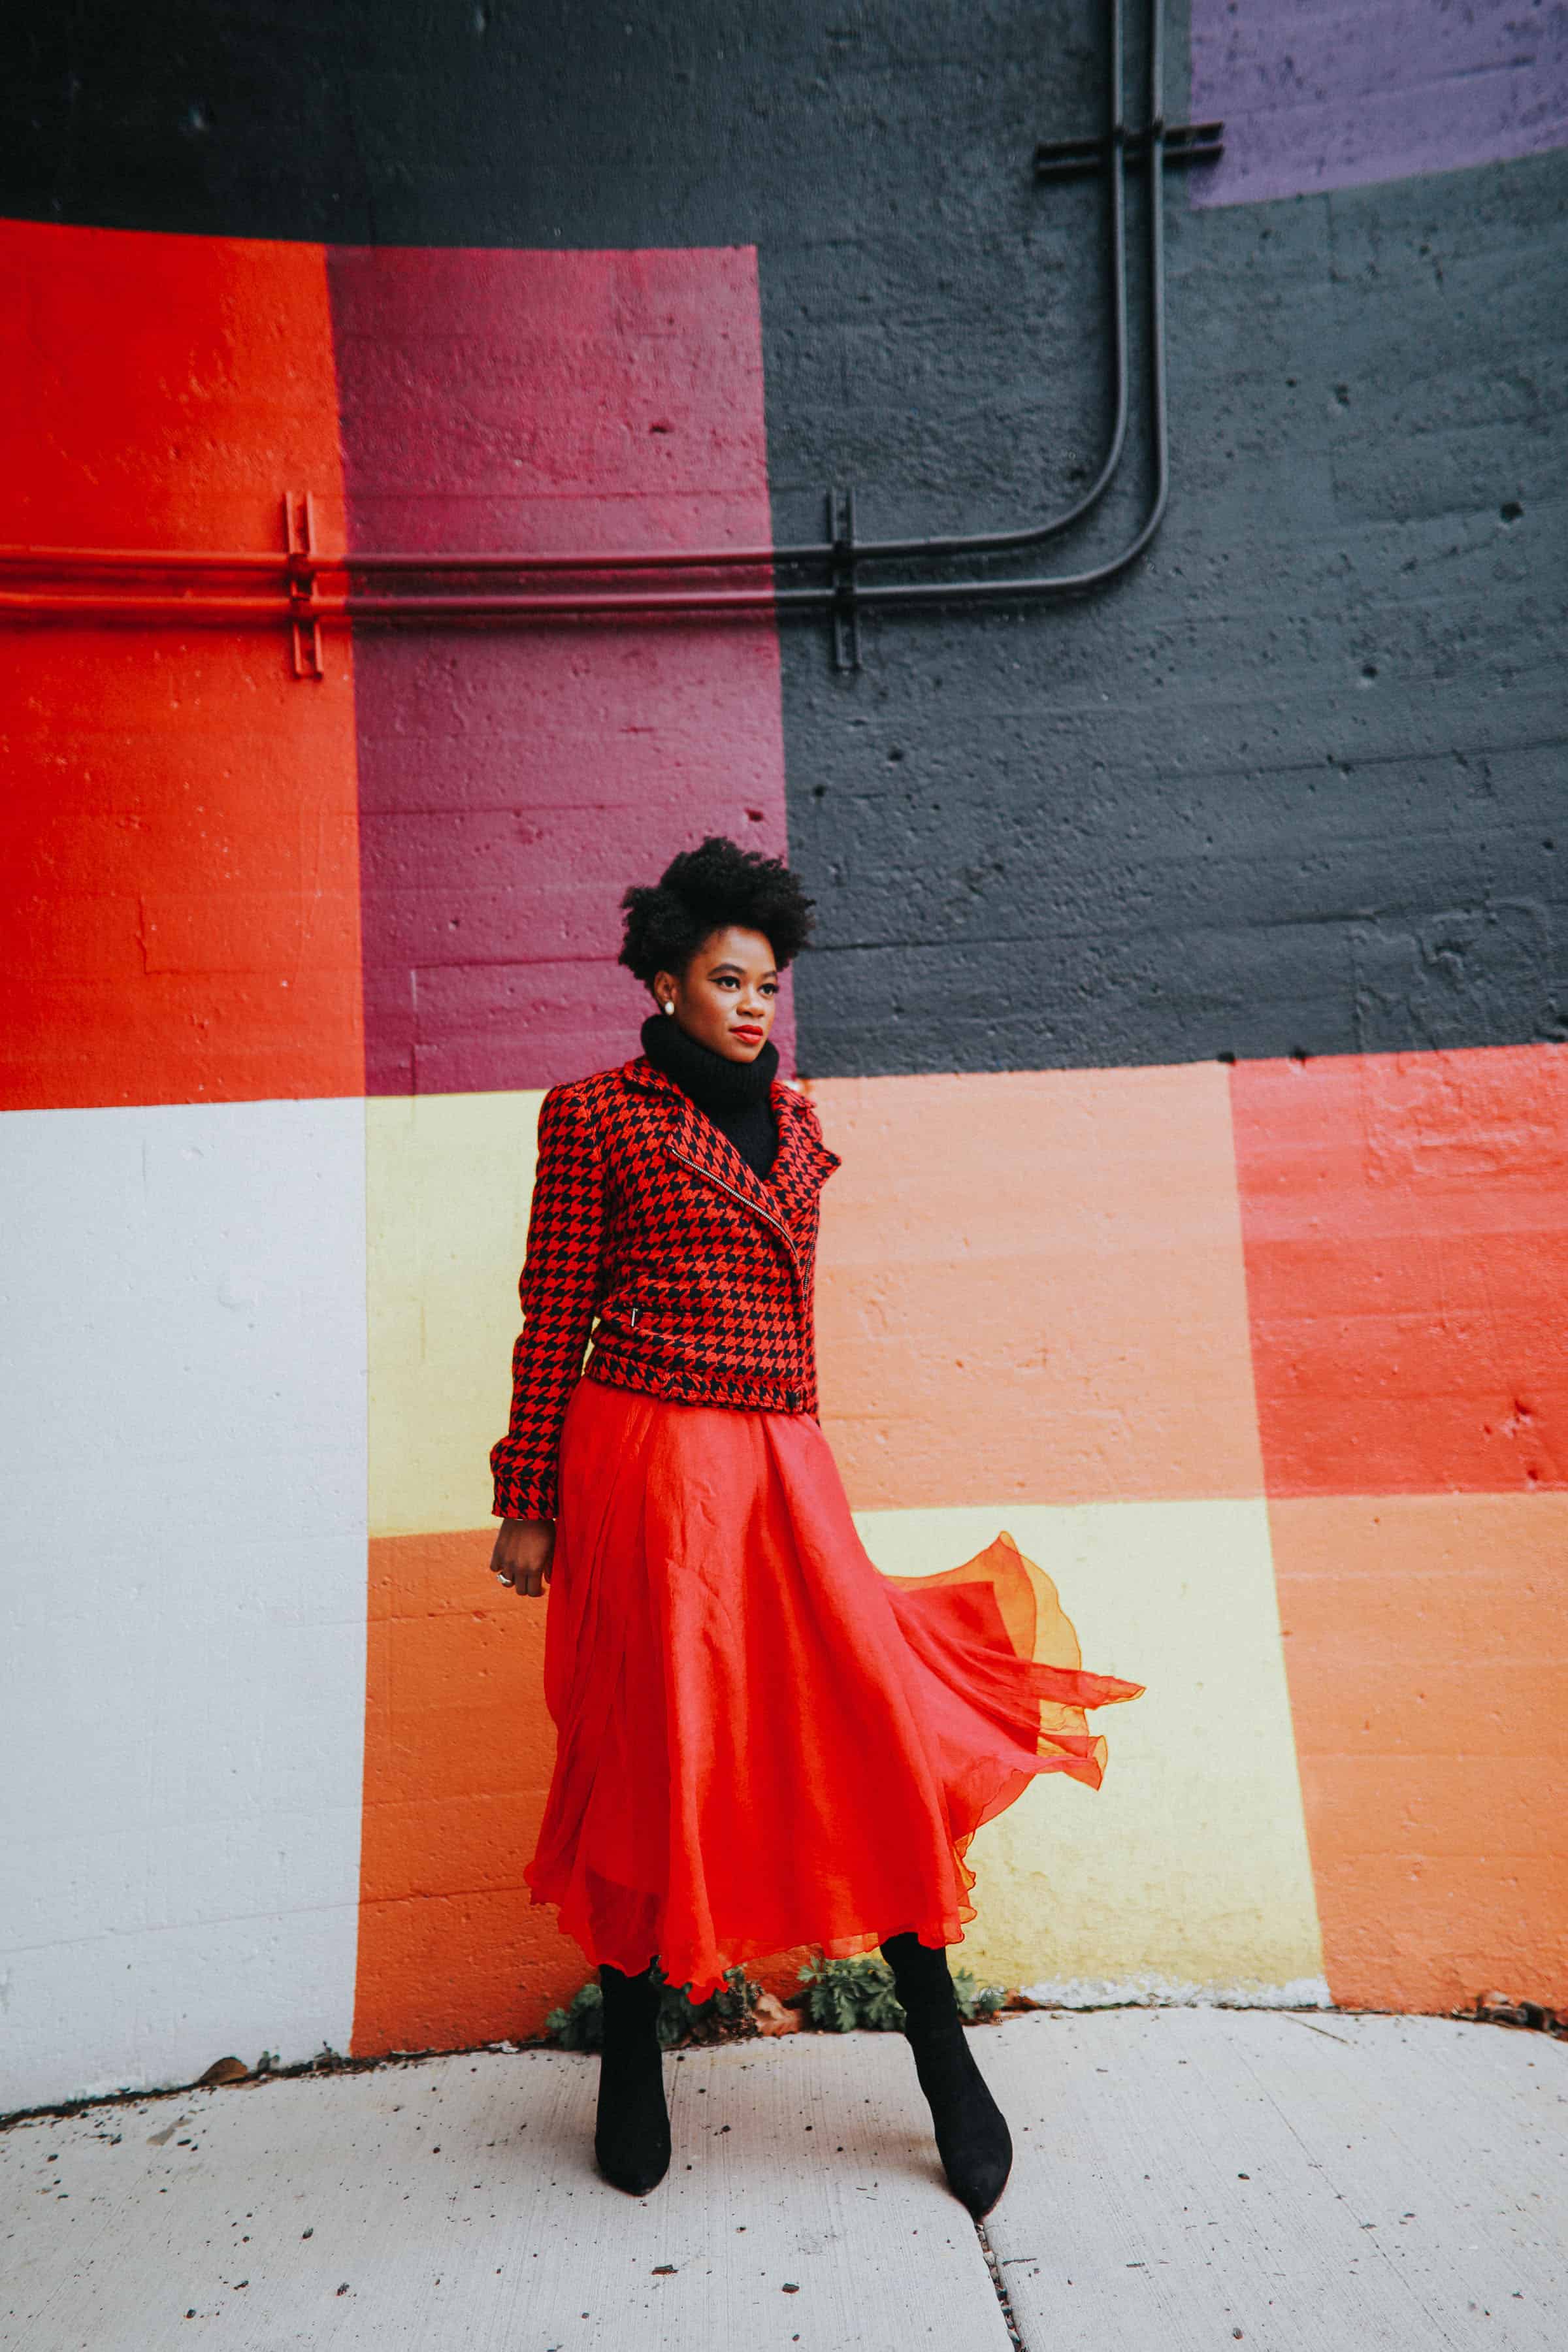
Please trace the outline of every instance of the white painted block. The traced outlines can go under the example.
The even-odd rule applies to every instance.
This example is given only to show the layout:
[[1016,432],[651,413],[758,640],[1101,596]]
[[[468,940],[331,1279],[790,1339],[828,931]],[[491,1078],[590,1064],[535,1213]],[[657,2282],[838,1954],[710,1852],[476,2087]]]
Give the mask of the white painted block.
[[0,1120],[0,1525],[5,1700],[0,1715],[0,1773],[9,1796],[0,1856],[0,2106],[186,2079],[226,2052],[310,2056],[324,2040],[346,2048],[353,2019],[364,1694],[366,1505],[363,1104],[346,1100],[6,1113]]

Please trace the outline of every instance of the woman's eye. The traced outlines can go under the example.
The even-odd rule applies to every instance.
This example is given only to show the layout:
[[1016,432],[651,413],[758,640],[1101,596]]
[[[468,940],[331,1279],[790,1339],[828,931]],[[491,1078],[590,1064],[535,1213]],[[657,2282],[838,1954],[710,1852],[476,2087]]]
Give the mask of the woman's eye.
[[778,993],[777,983],[769,982],[763,983],[761,992],[769,996],[774,996]]

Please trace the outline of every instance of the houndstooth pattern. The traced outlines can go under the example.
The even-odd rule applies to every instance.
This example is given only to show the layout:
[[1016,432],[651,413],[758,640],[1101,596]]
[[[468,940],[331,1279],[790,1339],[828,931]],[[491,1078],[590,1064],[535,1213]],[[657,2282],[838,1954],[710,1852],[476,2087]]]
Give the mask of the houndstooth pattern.
[[839,1160],[823,1145],[816,1111],[796,1090],[775,1081],[771,1091],[780,1145],[768,1178],[759,1178],[720,1131],[662,1072],[644,1058],[549,1091],[541,1110],[536,1177],[520,1294],[525,1320],[513,1352],[513,1398],[510,1431],[490,1452],[498,1516],[544,1518],[556,1515],[556,1457],[567,1403],[580,1376],[686,1402],[793,1412],[817,1411],[812,1301],[820,1187]]

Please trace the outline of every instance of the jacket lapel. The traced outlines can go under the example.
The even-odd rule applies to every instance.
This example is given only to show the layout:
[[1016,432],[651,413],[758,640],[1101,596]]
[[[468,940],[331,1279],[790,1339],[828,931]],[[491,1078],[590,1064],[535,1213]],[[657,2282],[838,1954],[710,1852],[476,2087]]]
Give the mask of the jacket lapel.
[[771,1087],[771,1101],[778,1129],[778,1151],[768,1179],[760,1179],[709,1118],[702,1114],[680,1087],[643,1056],[624,1066],[626,1082],[658,1104],[664,1145],[704,1179],[734,1196],[774,1229],[784,1225],[791,1243],[812,1208],[822,1183],[841,1161],[813,1137],[807,1107],[796,1090],[775,1079]]
[[841,1163],[839,1157],[820,1142],[814,1131],[815,1122],[804,1099],[796,1090],[775,1079],[770,1092],[779,1134],[779,1150],[768,1180],[759,1187],[764,1193],[772,1192],[784,1207],[791,1223],[800,1223],[811,1214],[824,1181]]

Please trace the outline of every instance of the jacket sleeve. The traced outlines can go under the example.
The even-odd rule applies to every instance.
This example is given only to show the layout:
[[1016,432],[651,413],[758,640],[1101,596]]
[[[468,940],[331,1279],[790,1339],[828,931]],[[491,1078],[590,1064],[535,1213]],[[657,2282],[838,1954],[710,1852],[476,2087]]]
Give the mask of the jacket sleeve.
[[601,1157],[592,1123],[565,1089],[553,1089],[544,1097],[540,1115],[536,1173],[520,1294],[525,1321],[513,1350],[512,1402],[509,1432],[490,1451],[495,1486],[494,1516],[529,1518],[554,1517],[557,1507],[557,1454],[566,1408],[580,1375],[601,1288],[601,1257],[605,1216]]

